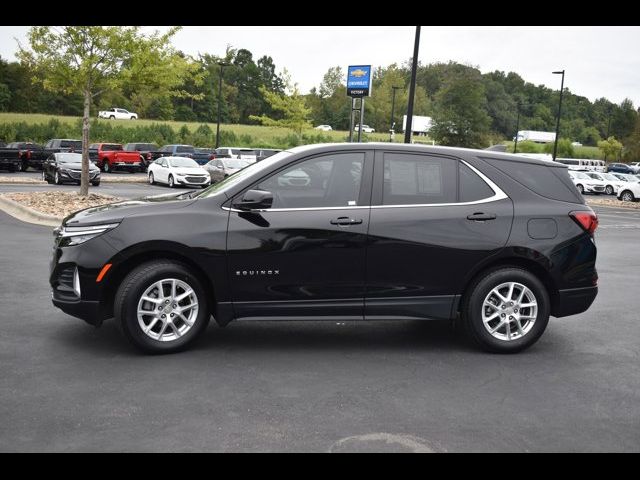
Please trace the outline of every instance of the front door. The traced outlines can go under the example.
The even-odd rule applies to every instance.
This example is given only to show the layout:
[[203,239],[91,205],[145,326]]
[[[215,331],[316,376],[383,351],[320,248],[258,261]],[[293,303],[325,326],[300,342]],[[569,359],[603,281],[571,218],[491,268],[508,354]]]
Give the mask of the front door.
[[513,205],[511,200],[480,172],[457,158],[397,151],[377,153],[367,255],[367,290],[365,302],[365,314],[367,318],[390,317],[448,318],[470,272],[489,257],[499,252],[507,242],[513,218]]
[[369,205],[373,158],[371,154],[364,151],[345,151],[319,155],[296,162],[261,180],[249,188],[270,191],[275,199],[270,209],[246,213],[231,208],[227,238],[228,268],[235,314],[239,317],[262,317],[295,316],[307,318],[320,317],[362,317],[365,280],[365,251],[370,209]]

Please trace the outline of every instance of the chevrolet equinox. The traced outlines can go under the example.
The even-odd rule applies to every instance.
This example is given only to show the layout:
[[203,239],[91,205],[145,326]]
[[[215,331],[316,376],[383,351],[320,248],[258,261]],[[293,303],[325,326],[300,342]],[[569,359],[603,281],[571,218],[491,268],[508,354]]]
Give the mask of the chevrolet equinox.
[[593,234],[599,221],[573,184],[563,164],[488,151],[400,144],[320,144],[293,148],[249,166],[205,190],[143,198],[85,209],[68,216],[54,232],[55,244],[49,276],[54,306],[95,326],[113,316],[127,339],[146,352],[159,353],[184,349],[203,333],[211,316],[222,327],[234,319],[364,320],[457,319],[477,346],[493,352],[515,352],[531,346],[543,334],[550,316],[562,317],[586,311],[597,295],[596,248]]

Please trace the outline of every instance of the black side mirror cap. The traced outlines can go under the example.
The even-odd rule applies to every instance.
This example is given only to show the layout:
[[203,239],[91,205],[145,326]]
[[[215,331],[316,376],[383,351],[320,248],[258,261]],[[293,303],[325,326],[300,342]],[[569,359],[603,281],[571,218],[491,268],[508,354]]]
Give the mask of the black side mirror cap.
[[273,195],[271,192],[262,190],[249,190],[244,193],[241,199],[234,202],[233,207],[242,210],[259,210],[271,208],[273,201]]

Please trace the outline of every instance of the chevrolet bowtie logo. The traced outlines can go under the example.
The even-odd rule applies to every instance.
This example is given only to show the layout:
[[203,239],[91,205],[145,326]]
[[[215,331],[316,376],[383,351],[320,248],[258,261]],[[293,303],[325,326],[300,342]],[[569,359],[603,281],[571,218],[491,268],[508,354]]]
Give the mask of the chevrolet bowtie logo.
[[361,69],[358,69],[351,71],[350,75],[353,77],[355,77],[359,78],[364,76],[368,73],[365,70]]
[[279,270],[239,270],[235,272],[236,276],[258,276],[275,275],[279,275]]

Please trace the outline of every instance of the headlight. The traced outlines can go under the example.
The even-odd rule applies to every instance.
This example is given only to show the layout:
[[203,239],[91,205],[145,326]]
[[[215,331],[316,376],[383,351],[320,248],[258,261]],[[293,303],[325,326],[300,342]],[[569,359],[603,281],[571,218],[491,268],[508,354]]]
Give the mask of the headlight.
[[83,226],[61,227],[59,234],[61,238],[61,244],[64,246],[69,246],[78,245],[98,236],[117,227],[120,223],[115,223],[111,224],[107,224],[81,227]]

